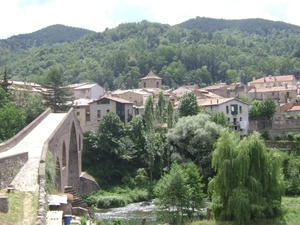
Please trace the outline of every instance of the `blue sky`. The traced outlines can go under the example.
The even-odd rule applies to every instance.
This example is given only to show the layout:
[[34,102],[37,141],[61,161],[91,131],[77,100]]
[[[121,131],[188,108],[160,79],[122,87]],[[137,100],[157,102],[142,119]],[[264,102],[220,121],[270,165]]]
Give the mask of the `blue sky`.
[[250,1],[234,0],[168,0],[70,0],[7,0],[0,2],[0,39],[4,39],[14,35],[30,33],[54,24],[61,24],[76,27],[84,28],[99,32],[103,31],[106,28],[112,28],[117,26],[121,23],[132,22],[139,22],[143,20],[147,20],[151,22],[156,22],[173,25],[180,23],[197,16],[204,17],[230,19],[260,18],[278,21],[282,21],[300,26],[300,20],[299,11],[300,1],[294,0],[254,0]]

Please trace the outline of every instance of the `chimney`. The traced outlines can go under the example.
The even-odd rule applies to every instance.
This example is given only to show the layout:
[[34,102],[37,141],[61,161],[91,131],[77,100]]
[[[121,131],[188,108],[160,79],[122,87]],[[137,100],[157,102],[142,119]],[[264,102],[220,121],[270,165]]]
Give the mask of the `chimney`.
[[255,75],[252,79],[252,81],[255,81],[256,79]]

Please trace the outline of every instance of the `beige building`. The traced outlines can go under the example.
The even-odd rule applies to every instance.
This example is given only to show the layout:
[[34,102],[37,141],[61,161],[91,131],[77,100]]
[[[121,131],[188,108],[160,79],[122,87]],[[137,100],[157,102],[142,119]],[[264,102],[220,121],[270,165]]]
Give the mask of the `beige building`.
[[290,75],[274,76],[268,75],[270,76],[265,76],[259,79],[255,79],[247,84],[249,85],[247,86],[252,86],[256,88],[257,89],[261,88],[278,87],[287,85],[290,86],[296,86],[296,83],[297,81],[294,75]]
[[99,122],[107,113],[112,112],[116,113],[120,118],[123,122],[128,122],[128,120],[133,114],[133,103],[129,101],[120,98],[108,96],[105,95],[99,99],[95,100],[90,103],[89,102],[90,108],[90,122],[93,123]]
[[226,83],[216,83],[218,84],[214,84],[214,85],[202,88],[203,89],[212,93],[223,97],[226,98],[228,97],[228,92],[227,94],[228,85],[227,87]]
[[93,101],[94,100],[83,98],[82,99],[78,99],[74,100],[73,108],[74,108],[76,116],[77,116],[78,120],[79,121],[81,126],[83,126],[91,123],[90,120],[90,107],[89,103]]
[[274,99],[276,102],[283,103],[288,103],[296,100],[297,94],[298,89],[297,86],[292,86],[286,85],[284,86],[280,86],[264,88],[256,88],[252,89],[247,93],[247,97],[251,100],[264,100],[268,98]]
[[204,107],[206,111],[213,112],[223,112],[227,118],[230,125],[233,130],[241,132],[240,133],[240,135],[247,135],[248,133],[249,119],[249,108],[248,104],[239,100],[235,98],[223,98],[219,99],[198,99],[198,105]]
[[146,77],[141,78],[141,88],[161,88],[162,84],[162,78],[161,78],[157,76],[151,71],[145,76]]
[[144,105],[146,100],[150,94],[151,93],[146,92],[141,89],[130,89],[128,90],[117,90],[110,93],[111,96],[114,97],[121,98],[128,101],[134,103],[132,104],[139,107]]

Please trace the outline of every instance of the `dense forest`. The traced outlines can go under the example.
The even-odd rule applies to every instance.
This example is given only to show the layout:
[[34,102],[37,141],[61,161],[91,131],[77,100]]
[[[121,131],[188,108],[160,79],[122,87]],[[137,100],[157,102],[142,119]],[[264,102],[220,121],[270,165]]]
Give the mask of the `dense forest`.
[[[13,37],[15,41],[8,42],[10,39],[0,41],[0,70],[7,68],[7,72],[10,79],[41,83],[46,70],[55,64],[63,70],[65,79],[70,83],[89,81],[97,82],[104,87],[105,83],[110,89],[138,87],[139,79],[152,70],[163,79],[163,85],[170,88],[185,84],[197,84],[202,86],[221,81],[230,83],[240,81],[245,83],[253,79],[267,75],[295,74],[296,78],[300,76],[300,48],[299,27],[281,22],[275,22],[261,19],[243,20],[221,20],[202,18],[198,18],[173,26],[145,21],[122,24],[113,29],[107,29],[103,32],[96,33],[92,32],[83,36],[72,43],[66,34],[62,36],[59,31],[60,26],[51,26],[40,31],[28,35],[25,43]],[[53,33],[52,43],[46,38],[43,45],[40,45],[43,33]],[[65,37],[64,41],[58,38]]]

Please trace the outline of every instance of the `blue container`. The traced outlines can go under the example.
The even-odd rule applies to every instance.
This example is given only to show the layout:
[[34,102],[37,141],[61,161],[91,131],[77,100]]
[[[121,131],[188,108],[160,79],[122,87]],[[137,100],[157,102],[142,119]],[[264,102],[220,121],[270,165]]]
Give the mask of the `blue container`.
[[69,225],[72,217],[71,215],[65,215],[64,218],[64,223],[65,225]]

